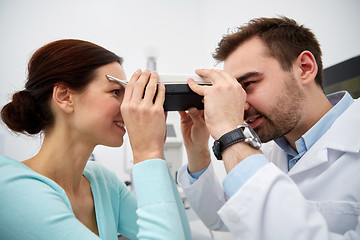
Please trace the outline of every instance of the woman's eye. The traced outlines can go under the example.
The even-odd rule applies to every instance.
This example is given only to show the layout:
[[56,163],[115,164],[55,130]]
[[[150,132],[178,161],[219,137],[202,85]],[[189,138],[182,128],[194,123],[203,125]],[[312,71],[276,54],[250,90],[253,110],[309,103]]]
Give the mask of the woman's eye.
[[112,91],[116,96],[119,96],[121,92],[121,90],[120,89],[116,89]]

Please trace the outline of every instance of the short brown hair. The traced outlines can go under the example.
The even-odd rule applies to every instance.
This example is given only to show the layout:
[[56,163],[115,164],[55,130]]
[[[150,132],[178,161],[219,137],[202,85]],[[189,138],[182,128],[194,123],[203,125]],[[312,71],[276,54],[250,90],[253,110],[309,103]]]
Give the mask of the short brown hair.
[[323,76],[323,69],[321,57],[322,55],[320,46],[314,34],[307,28],[302,25],[299,25],[295,20],[284,17],[278,18],[259,18],[251,20],[249,23],[237,28],[237,31],[228,34],[224,36],[219,43],[212,57],[219,62],[225,61],[228,56],[239,46],[246,41],[254,37],[259,37],[266,45],[269,51],[270,55],[277,59],[284,70],[289,71],[293,63],[300,53],[306,50],[310,51],[315,57],[318,68],[318,72],[315,78],[316,83],[322,88]]

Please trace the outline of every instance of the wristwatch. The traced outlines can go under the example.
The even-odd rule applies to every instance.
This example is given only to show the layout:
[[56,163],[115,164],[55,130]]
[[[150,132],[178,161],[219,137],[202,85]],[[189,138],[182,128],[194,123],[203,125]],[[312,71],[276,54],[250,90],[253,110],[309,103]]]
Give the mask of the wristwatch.
[[258,150],[261,146],[261,142],[258,136],[251,126],[246,123],[243,124],[238,126],[236,129],[229,132],[225,134],[217,140],[215,140],[215,141],[212,148],[215,155],[218,160],[222,160],[222,152],[228,147],[234,144],[239,142],[244,141],[254,148]]

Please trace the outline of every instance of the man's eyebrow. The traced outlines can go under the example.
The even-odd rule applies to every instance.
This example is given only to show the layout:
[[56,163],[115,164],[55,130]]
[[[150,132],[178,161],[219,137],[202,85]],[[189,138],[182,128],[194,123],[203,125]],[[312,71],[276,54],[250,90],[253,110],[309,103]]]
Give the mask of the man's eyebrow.
[[235,79],[240,83],[243,81],[244,81],[249,78],[254,77],[262,76],[263,74],[264,73],[254,72],[249,72]]

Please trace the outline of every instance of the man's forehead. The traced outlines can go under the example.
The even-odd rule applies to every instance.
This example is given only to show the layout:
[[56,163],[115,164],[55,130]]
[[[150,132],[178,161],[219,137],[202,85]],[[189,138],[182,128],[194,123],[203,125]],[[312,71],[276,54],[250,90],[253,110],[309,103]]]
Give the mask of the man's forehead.
[[238,77],[248,73],[249,72],[260,72],[270,61],[274,61],[275,59],[269,55],[266,47],[261,49],[252,47],[253,48],[246,48],[246,46],[241,46],[244,48],[238,48],[224,60],[223,69],[232,76],[237,78]]
[[266,45],[261,39],[257,37],[254,37],[242,43],[233,50],[228,56],[225,60],[224,62],[231,61],[233,60],[231,59],[245,59],[249,57],[250,56],[268,56],[268,51],[269,51]]

